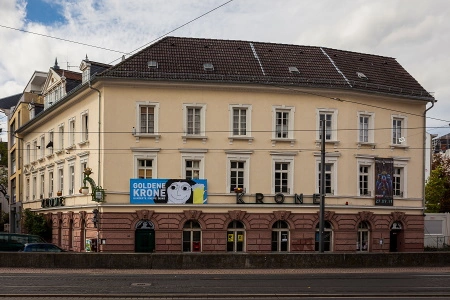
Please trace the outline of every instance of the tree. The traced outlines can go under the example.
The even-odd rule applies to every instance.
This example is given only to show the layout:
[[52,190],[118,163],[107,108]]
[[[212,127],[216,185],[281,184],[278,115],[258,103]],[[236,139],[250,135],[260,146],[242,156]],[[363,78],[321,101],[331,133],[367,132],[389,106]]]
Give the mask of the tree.
[[450,158],[445,156],[441,154],[435,154],[433,157],[432,166],[432,170],[428,179],[426,183],[425,190],[425,200],[426,212],[433,213],[437,213],[450,212]]
[[[3,194],[4,198],[7,195],[8,191],[8,170],[6,167],[0,166],[0,193]],[[9,199],[8,202],[9,204]]]
[[48,221],[43,214],[38,214],[33,212],[29,209],[25,209],[23,212],[24,221],[23,225],[27,233],[31,234],[38,235],[48,241],[51,237],[51,227]]

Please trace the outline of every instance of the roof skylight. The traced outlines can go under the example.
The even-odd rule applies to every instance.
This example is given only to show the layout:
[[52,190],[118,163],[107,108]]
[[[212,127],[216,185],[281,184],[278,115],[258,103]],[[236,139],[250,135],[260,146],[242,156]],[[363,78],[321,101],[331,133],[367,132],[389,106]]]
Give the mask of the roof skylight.
[[212,63],[204,63],[203,66],[204,70],[207,71],[213,71],[214,69],[214,67]]
[[357,76],[361,79],[368,80],[368,78],[364,73],[360,72],[356,72]]
[[297,67],[293,66],[291,66],[290,65],[289,70],[290,73],[294,73],[299,74],[300,72]]

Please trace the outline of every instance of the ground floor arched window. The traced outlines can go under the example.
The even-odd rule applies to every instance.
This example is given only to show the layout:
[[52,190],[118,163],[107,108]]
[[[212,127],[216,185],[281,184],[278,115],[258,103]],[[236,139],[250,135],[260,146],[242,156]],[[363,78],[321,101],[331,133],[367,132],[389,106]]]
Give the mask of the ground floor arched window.
[[364,221],[359,223],[358,227],[357,236],[357,241],[356,248],[357,246],[357,251],[369,251],[369,232],[370,234],[369,226],[366,221],[365,223]]
[[201,228],[200,224],[196,221],[189,221],[184,224],[183,231],[183,252],[201,252]]
[[289,251],[289,228],[288,224],[284,221],[279,221],[275,222],[272,227],[272,245],[271,250],[275,252],[282,252]]
[[[330,222],[328,221],[324,221],[324,251],[332,251],[332,244],[333,230]],[[319,242],[320,244],[319,235],[320,223],[318,223],[316,227],[315,240],[315,251],[319,251]]]
[[230,222],[228,226],[227,233],[227,251],[230,252],[240,252],[244,251],[245,239],[245,228],[243,223],[235,220],[235,221]]

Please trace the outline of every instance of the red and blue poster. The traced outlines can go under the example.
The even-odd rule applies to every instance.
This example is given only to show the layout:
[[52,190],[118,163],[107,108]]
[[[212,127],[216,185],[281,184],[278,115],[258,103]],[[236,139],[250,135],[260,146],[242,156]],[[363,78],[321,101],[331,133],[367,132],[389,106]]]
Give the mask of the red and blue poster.
[[394,163],[392,158],[376,158],[375,161],[375,205],[386,206],[393,206],[393,181]]

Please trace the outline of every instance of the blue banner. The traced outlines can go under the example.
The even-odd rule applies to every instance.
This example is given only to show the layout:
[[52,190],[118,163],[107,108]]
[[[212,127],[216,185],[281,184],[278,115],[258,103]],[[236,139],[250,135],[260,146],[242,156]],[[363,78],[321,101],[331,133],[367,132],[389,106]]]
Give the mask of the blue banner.
[[133,204],[207,204],[207,179],[130,179],[130,203]]

